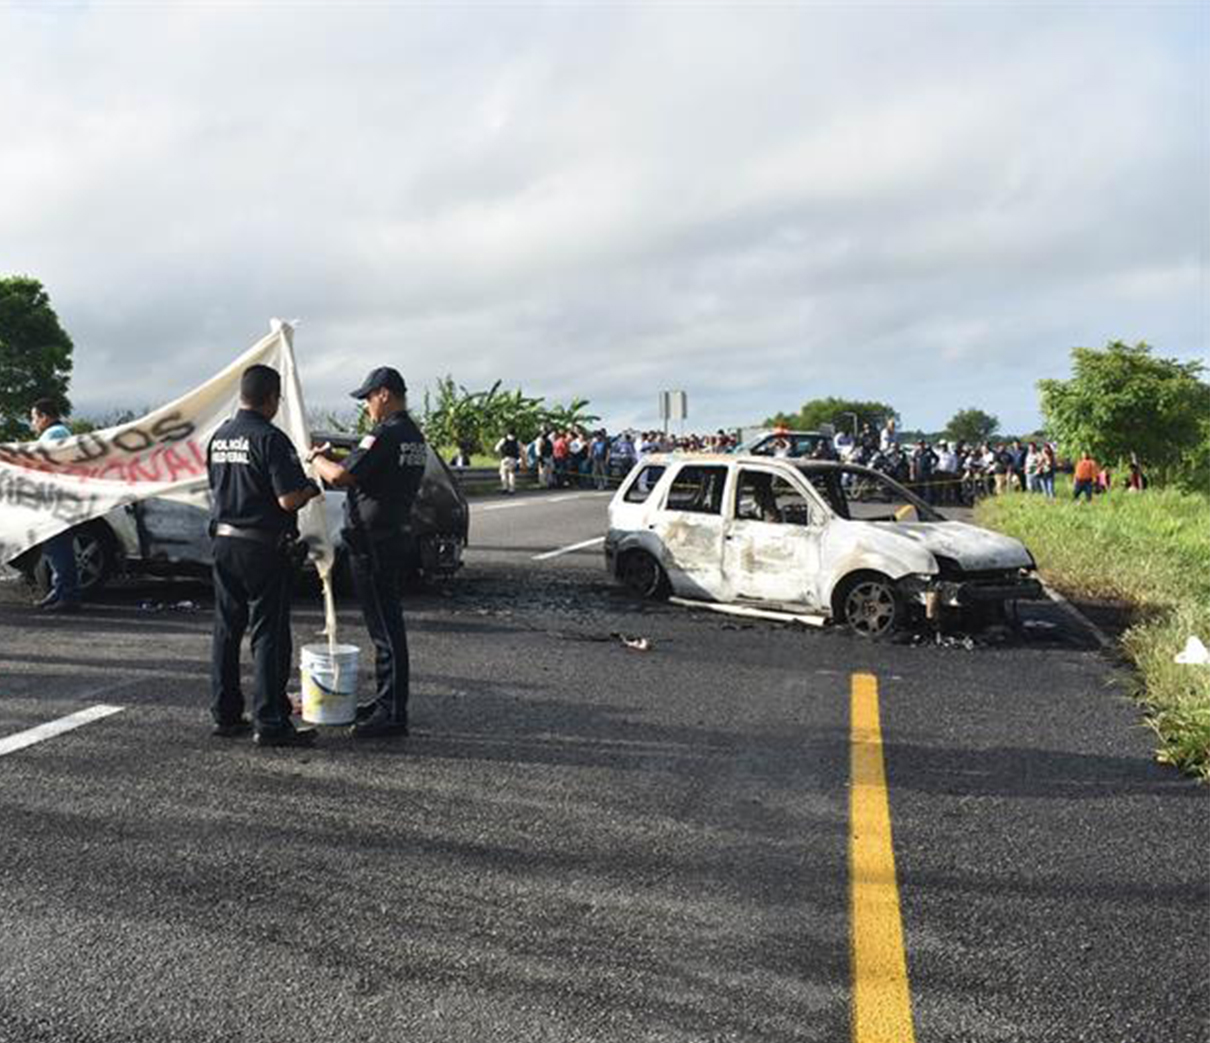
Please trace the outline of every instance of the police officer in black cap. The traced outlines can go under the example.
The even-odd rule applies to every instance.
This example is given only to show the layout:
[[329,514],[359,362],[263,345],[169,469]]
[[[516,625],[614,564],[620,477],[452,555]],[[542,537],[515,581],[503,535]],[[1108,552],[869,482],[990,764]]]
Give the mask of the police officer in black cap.
[[376,648],[377,699],[359,709],[353,731],[355,739],[408,734],[409,656],[401,600],[401,587],[409,547],[406,530],[427,462],[427,448],[423,434],[407,413],[406,384],[397,370],[387,367],[374,368],[352,397],[363,400],[375,427],[341,464],[327,457],[331,445],[320,446],[309,453],[318,474],[331,486],[347,488],[345,542],[365,622]]
[[[236,415],[218,428],[208,447],[208,471],[212,502],[211,533],[213,538],[215,609],[212,661],[212,711],[215,736],[230,737],[251,731],[258,746],[304,746],[314,744],[315,731],[293,727],[286,688],[292,665],[290,606],[293,576],[298,562],[296,513],[321,490],[306,477],[289,436],[270,422],[279,409],[282,382],[276,369],[255,364],[243,372],[240,389],[241,407]],[[250,623],[255,675],[252,722],[244,717],[239,665],[242,636]]]

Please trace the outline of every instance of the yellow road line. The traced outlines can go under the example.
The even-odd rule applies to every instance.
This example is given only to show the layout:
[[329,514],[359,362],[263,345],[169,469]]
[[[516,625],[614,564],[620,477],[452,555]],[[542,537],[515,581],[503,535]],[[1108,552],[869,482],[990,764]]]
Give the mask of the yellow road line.
[[850,895],[853,994],[852,1043],[914,1043],[914,1033],[898,891],[896,878],[880,725],[877,679],[869,674],[853,674],[851,682]]

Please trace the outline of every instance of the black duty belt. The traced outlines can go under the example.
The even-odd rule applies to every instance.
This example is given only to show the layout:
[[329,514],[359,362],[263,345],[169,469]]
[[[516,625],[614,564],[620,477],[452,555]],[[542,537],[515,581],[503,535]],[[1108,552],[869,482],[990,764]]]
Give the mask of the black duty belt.
[[215,536],[229,537],[250,540],[274,547],[280,546],[282,542],[282,532],[266,529],[238,527],[223,523],[216,523],[214,531]]

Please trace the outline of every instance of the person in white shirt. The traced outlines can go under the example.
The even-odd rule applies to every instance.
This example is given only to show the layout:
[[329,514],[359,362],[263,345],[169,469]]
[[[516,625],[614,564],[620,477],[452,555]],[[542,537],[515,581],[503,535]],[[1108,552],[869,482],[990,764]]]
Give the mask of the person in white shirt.
[[896,428],[896,423],[893,417],[888,419],[880,433],[880,449],[883,453],[887,453],[899,445],[899,437]]
[[522,448],[520,442],[510,430],[495,444],[494,451],[500,456],[500,465],[499,469],[502,492],[511,495],[516,493],[516,471],[521,466],[522,454]]
[[1044,461],[1043,454],[1035,442],[1029,442],[1025,462],[1026,489],[1030,492],[1042,492],[1040,476]]
[[939,502],[945,504],[958,502],[959,465],[957,456],[952,445],[943,440],[938,443],[936,451],[937,462],[934,474],[934,479],[939,496]]

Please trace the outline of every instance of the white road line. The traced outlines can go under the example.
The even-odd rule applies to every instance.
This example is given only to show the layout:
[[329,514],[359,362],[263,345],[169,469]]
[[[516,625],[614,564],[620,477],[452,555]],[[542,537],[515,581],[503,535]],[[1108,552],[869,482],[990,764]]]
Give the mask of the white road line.
[[613,495],[608,492],[580,492],[582,493],[566,494],[555,496],[534,496],[514,501],[504,502],[495,502],[482,505],[475,505],[476,509],[483,512],[510,509],[548,504],[556,504],[588,498],[597,498]]
[[531,560],[540,561],[549,559],[599,544],[604,542],[606,537],[602,536],[534,556]]
[[120,712],[125,708],[118,706],[99,704],[70,715],[4,738],[0,738],[0,757],[61,734],[78,728],[86,724]]

